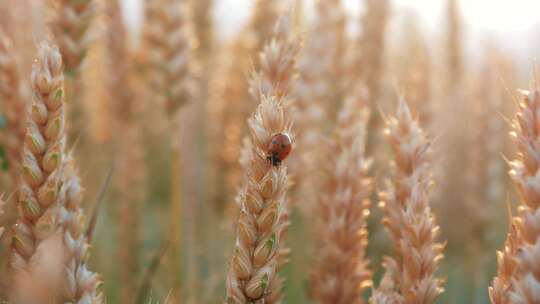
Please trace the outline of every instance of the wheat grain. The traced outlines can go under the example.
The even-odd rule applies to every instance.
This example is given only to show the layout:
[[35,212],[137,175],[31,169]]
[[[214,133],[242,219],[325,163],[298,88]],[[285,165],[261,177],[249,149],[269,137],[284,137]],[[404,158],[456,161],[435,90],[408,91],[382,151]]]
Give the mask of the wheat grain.
[[428,159],[430,150],[430,144],[416,120],[414,120],[408,107],[404,100],[400,100],[397,115],[387,120],[387,134],[395,155],[394,172],[392,182],[388,182],[386,191],[382,192],[380,206],[384,213],[383,223],[390,233],[394,246],[395,258],[386,260],[387,272],[397,272],[394,276],[394,291],[389,291],[384,289],[376,290],[371,302],[376,304],[379,298],[399,298],[398,303],[433,303],[436,297],[443,291],[442,286],[443,281],[435,275],[442,256],[444,245],[437,241],[440,232],[429,205],[429,198],[432,181]]
[[371,161],[365,157],[366,126],[369,120],[369,112],[366,101],[367,97],[365,90],[357,89],[355,93],[346,100],[342,109],[339,114],[337,127],[328,150],[327,177],[316,211],[320,222],[318,228],[315,263],[311,276],[311,296],[319,303],[363,303],[362,293],[371,283],[371,274],[368,268],[368,262],[365,256],[367,243],[367,219],[370,204],[369,197],[372,187],[372,182],[368,175]]

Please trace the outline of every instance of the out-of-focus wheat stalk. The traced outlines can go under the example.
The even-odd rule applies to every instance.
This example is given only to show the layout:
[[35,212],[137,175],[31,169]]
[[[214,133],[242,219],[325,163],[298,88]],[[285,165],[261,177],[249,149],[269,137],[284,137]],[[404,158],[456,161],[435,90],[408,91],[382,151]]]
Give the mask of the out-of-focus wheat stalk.
[[[158,96],[161,95],[166,100],[164,109],[169,119],[169,134],[171,142],[171,162],[170,167],[171,171],[170,194],[171,205],[170,221],[171,255],[173,259],[172,275],[175,286],[174,301],[180,301],[181,245],[182,240],[181,235],[182,211],[181,174],[179,126],[177,114],[178,109],[192,99],[194,94],[194,84],[192,56],[192,31],[191,20],[188,15],[188,5],[177,0],[163,0],[161,1],[153,1],[148,3],[148,19],[146,25],[146,37],[148,42],[150,57],[150,61]],[[196,277],[193,270],[189,278]],[[193,247],[186,250],[193,250]]]
[[7,131],[2,137],[2,142],[5,149],[8,160],[8,168],[14,188],[19,181],[20,171],[20,158],[22,154],[23,146],[26,130],[26,103],[22,95],[21,89],[20,76],[17,64],[16,56],[10,39],[0,28],[0,100],[2,103],[7,124]]
[[63,58],[66,71],[71,72],[76,72],[79,68],[87,53],[88,48],[93,39],[89,30],[91,22],[97,11],[96,2],[93,0],[80,0],[76,1],[68,0],[56,0],[56,5],[55,9],[56,15],[50,25],[52,32],[53,32]]
[[251,49],[257,52],[267,43],[269,38],[274,34],[275,25],[284,8],[284,2],[280,0],[273,1],[257,0],[254,7],[252,16],[247,28],[245,29],[246,33],[244,38],[248,40],[247,42],[251,45]]
[[181,1],[175,0],[161,0],[148,2],[148,19],[146,25],[146,36],[149,43],[149,52],[151,67],[154,71],[154,84],[158,94],[164,97],[165,101],[165,112],[171,117],[175,114],[177,109],[184,104],[190,99],[193,88],[193,83],[191,68],[191,46],[192,40],[190,24],[187,15],[187,6],[183,5]]
[[250,138],[246,141],[245,152],[242,164],[245,171],[245,179],[238,200],[241,207],[240,214],[237,224],[237,234],[233,256],[230,261],[227,279],[227,303],[249,303],[259,301],[266,303],[278,303],[281,299],[280,282],[277,275],[279,259],[279,250],[283,241],[284,216],[286,195],[288,184],[286,165],[274,166],[266,159],[268,146],[273,135],[280,133],[290,134],[290,122],[288,118],[289,114],[284,112],[283,101],[271,96],[263,96],[254,116],[249,120]]
[[538,188],[539,182],[537,177],[540,166],[539,158],[540,154],[539,144],[540,124],[539,114],[540,110],[540,93],[536,82],[530,92],[522,91],[523,99],[519,105],[519,110],[512,124],[514,130],[511,134],[516,141],[519,156],[514,160],[509,162],[510,168],[509,174],[516,186],[519,193],[520,201],[517,215],[512,218],[506,242],[503,251],[498,252],[498,274],[489,290],[491,303],[540,303],[540,280],[537,275],[540,258],[540,231],[537,226],[540,219],[540,207],[539,202],[540,192]]
[[[445,132],[445,136],[441,138],[436,152],[441,159],[440,168],[435,172],[440,172],[437,177],[440,181],[440,186],[436,190],[437,201],[441,202],[439,209],[447,215],[440,220],[443,227],[449,227],[447,236],[450,245],[459,243],[470,234],[463,226],[456,226],[453,222],[457,219],[462,219],[463,211],[466,207],[466,199],[467,179],[462,177],[464,172],[462,166],[456,164],[468,164],[469,152],[468,140],[464,134],[469,134],[474,125],[475,121],[471,120],[471,116],[467,105],[478,101],[470,100],[465,88],[465,80],[460,66],[463,60],[462,38],[461,34],[462,22],[457,6],[458,1],[448,0],[445,15],[446,31],[444,37],[445,48],[443,53],[445,65],[442,67],[445,72],[434,75],[441,84],[442,94],[439,102],[433,103],[436,107],[433,128],[439,133]],[[462,123],[455,124],[456,120]]]
[[366,90],[356,89],[355,94],[347,98],[342,109],[339,113],[335,133],[328,148],[327,155],[328,162],[326,168],[327,178],[323,192],[319,196],[318,207],[316,211],[320,221],[317,232],[315,264],[311,276],[311,295],[319,303],[363,303],[362,295],[364,290],[371,285],[371,274],[368,268],[368,261],[365,256],[368,239],[367,234],[367,219],[370,203],[369,196],[372,189],[372,182],[368,175],[371,162],[365,155],[365,143],[367,136],[367,125],[369,118]]
[[142,143],[140,118],[138,115],[142,106],[140,96],[137,92],[136,79],[137,75],[133,65],[133,55],[130,49],[130,40],[122,15],[119,1],[113,0],[107,2],[107,56],[109,68],[106,72],[108,91],[115,120],[112,126],[118,139],[115,153],[118,160],[118,170],[116,183],[118,199],[118,260],[120,279],[122,283],[119,303],[132,303],[138,283],[137,278],[139,271],[139,252],[141,212],[145,191],[144,152]]
[[359,46],[360,54],[359,61],[356,67],[360,73],[362,81],[367,85],[372,103],[378,102],[383,73],[383,64],[385,45],[385,34],[389,13],[389,0],[365,0],[365,12],[361,20],[362,33],[359,40]]
[[472,282],[477,296],[485,297],[485,290],[481,289],[488,284],[488,278],[485,270],[492,257],[492,242],[495,236],[493,226],[499,219],[495,208],[503,203],[505,181],[504,162],[500,155],[505,152],[506,139],[499,135],[503,133],[505,121],[499,115],[506,115],[504,107],[505,95],[500,88],[498,54],[493,50],[486,50],[485,61],[472,90],[472,102],[468,103],[468,112],[471,117],[471,122],[474,126],[468,134],[468,165],[465,170],[465,177],[467,186],[463,212],[467,215],[467,219],[463,224],[469,240],[464,248],[466,253],[464,262],[471,273]]
[[446,49],[446,64],[448,69],[447,90],[452,91],[458,88],[459,84],[462,80],[463,64],[462,47],[461,43],[462,35],[462,30],[461,19],[459,9],[458,0],[448,0],[447,3],[446,15],[447,21],[447,26]]
[[[305,202],[315,201],[318,175],[313,173],[321,156],[316,154],[320,152],[319,145],[324,121],[327,115],[332,119],[337,110],[341,103],[341,89],[349,79],[343,79],[344,73],[345,13],[340,1],[328,0],[318,0],[315,5],[315,11],[316,17],[305,46],[300,53],[297,66],[299,73],[299,78],[294,89],[295,105],[294,117],[297,142],[298,149],[291,164],[291,171],[298,186],[294,194],[298,199],[294,198],[293,202],[301,200]],[[302,210],[308,210],[314,205],[310,204],[303,204],[299,206]]]
[[[394,258],[387,258],[385,264],[388,275],[385,280],[393,280],[393,284],[385,282],[385,288],[376,289],[370,303],[390,303],[386,299],[397,299],[397,303],[433,303],[435,299],[443,290],[442,285],[444,281],[435,275],[437,268],[443,256],[444,245],[437,240],[440,232],[429,204],[429,198],[432,181],[429,163],[430,144],[423,131],[413,117],[407,105],[404,100],[400,100],[396,117],[388,118],[386,132],[395,155],[393,180],[388,182],[386,191],[382,192],[380,206],[384,213],[383,222],[389,232],[394,245]],[[393,285],[393,289],[387,288]]]
[[199,57],[199,61],[213,60],[210,57],[215,41],[212,14],[215,0],[191,0],[190,7],[191,5],[192,10],[194,30],[193,31],[196,38],[195,46],[194,47]]
[[[336,114],[341,105],[342,99],[342,92],[348,79],[344,78],[345,74],[344,65],[347,38],[346,37],[346,14],[340,0],[318,0],[315,4],[315,11],[316,17],[312,26],[306,46],[299,57],[298,66],[300,73],[299,83],[296,91],[298,108],[301,109],[298,118],[305,114],[320,115],[316,106],[324,108],[331,121]],[[304,126],[309,128],[314,126]]]
[[24,272],[28,270],[30,261],[40,243],[54,233],[58,226],[60,202],[59,198],[63,175],[63,164],[65,140],[64,124],[65,120],[62,58],[57,48],[48,43],[43,43],[39,45],[37,60],[34,65],[32,76],[33,98],[28,115],[27,131],[24,143],[21,165],[22,177],[19,187],[18,196],[19,218],[12,231],[10,266],[16,272]]
[[[353,79],[353,86],[357,78],[367,87],[370,95],[370,109],[372,114],[368,126],[369,129],[381,129],[381,120],[377,110],[381,109],[380,96],[385,74],[384,63],[386,49],[386,30],[390,13],[390,0],[364,0],[365,11],[360,20],[360,25],[361,31],[353,52],[354,57],[351,64],[355,70],[348,76]],[[367,142],[366,147],[369,154],[374,156],[374,162],[378,164],[379,158],[376,156],[381,154],[380,148],[382,145],[378,132],[370,132]]]
[[421,124],[426,128],[430,129],[433,117],[434,106],[432,100],[432,69],[428,47],[425,40],[424,34],[417,20],[418,16],[411,14],[406,17],[403,26],[402,37],[395,48],[396,53],[392,56],[395,62],[397,75],[399,80],[403,87],[403,94],[413,111],[418,111],[417,115]]
[[[97,40],[89,47],[87,62],[87,67],[81,77],[84,84],[84,110],[88,118],[88,123],[93,128],[87,128],[92,141],[101,144],[109,141],[113,132],[111,125],[111,106],[107,97],[107,85],[102,78],[107,68],[106,48],[105,41],[101,37]],[[101,13],[95,22],[100,25],[104,24],[104,17]]]
[[[502,120],[497,114],[498,110],[495,110],[494,105],[497,84],[492,81],[491,69],[484,67],[482,81],[473,88],[473,102],[469,103],[469,114],[474,127],[470,131],[468,138],[469,149],[467,157],[468,165],[464,170],[467,188],[462,211],[467,216],[463,224],[467,233],[466,237],[470,240],[463,248],[466,253],[464,262],[470,271],[472,284],[475,291],[471,296],[473,297],[477,294],[476,290],[480,291],[482,295],[486,295],[482,287],[488,284],[485,269],[492,255],[490,251],[485,249],[489,248],[489,238],[495,218],[494,207],[503,201],[495,202],[489,199],[488,192],[491,172],[489,167],[494,156],[493,152],[500,158],[501,150],[497,149],[493,151],[489,149],[502,140],[498,135],[500,130],[490,130],[490,124],[496,120]],[[472,297],[469,301],[473,301]]]
[[70,303],[103,303],[103,296],[98,289],[101,284],[101,280],[98,274],[91,271],[88,267],[87,263],[89,256],[89,246],[85,231],[85,223],[83,211],[81,207],[83,196],[83,192],[73,159],[69,156],[66,160],[66,171],[63,183],[63,200],[60,212],[59,222],[62,227],[65,261],[65,276],[62,289],[64,301]]

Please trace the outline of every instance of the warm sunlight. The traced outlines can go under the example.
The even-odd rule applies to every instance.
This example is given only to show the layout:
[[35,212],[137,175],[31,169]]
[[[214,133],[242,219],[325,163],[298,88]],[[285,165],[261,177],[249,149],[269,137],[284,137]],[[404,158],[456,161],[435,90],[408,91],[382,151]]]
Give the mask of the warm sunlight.
[[279,304],[352,304],[413,303],[497,304],[540,303],[540,75],[540,0],[0,0],[0,303],[23,304],[109,303],[114,304]]
[[[520,31],[529,30],[534,26],[540,24],[540,17],[537,15],[540,10],[540,1],[532,0],[461,0],[460,3],[462,14],[465,19],[466,24],[476,30],[484,30],[502,32]],[[446,1],[438,0],[395,0],[391,2],[398,8],[411,7],[417,11],[428,24],[433,25],[440,24],[442,10]],[[346,2],[359,2],[354,0],[346,0]]]

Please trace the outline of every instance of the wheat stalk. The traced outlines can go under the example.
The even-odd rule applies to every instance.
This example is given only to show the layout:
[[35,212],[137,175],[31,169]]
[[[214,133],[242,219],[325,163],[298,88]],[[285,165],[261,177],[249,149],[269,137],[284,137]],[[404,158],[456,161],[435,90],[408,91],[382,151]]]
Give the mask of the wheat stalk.
[[76,1],[70,0],[56,0],[56,15],[50,24],[51,29],[59,46],[64,62],[66,71],[74,71],[78,70],[86,55],[87,50],[93,39],[89,30],[92,21],[97,12],[96,2],[93,0],[80,0]]
[[268,39],[274,35],[275,26],[281,14],[283,7],[283,1],[281,0],[272,1],[260,0],[256,0],[256,3],[254,4],[253,13],[249,21],[246,38],[251,46],[251,49],[257,51],[261,49],[268,41]]
[[85,233],[85,223],[83,211],[81,207],[83,196],[83,192],[77,172],[76,172],[72,158],[68,156],[67,161],[65,179],[63,189],[64,193],[63,196],[64,200],[60,212],[59,221],[62,227],[65,259],[65,278],[63,282],[63,298],[65,302],[72,303],[104,303],[103,296],[98,290],[101,282],[99,275],[89,270],[87,263],[89,256],[89,245]]
[[[290,110],[287,99],[295,74],[294,65],[299,45],[291,36],[291,16],[287,13],[279,19],[275,29],[275,36],[264,48],[261,54],[261,69],[253,75],[249,89],[254,99],[259,102],[255,113],[248,121],[250,136],[245,139],[240,161],[245,173],[243,185],[237,199],[241,208],[237,226],[237,236],[233,256],[230,261],[227,279],[227,301],[231,303],[249,303],[260,300],[266,303],[275,303],[281,301],[281,289],[284,282],[276,273],[287,260],[289,251],[284,244],[284,239],[289,223],[289,213],[285,195],[288,185],[287,171],[284,165],[274,167],[267,159],[267,149],[273,135],[281,133],[290,134]],[[259,92],[259,99],[254,96],[255,92]]]
[[360,71],[361,78],[367,85],[372,103],[377,102],[379,97],[383,71],[383,58],[385,42],[385,34],[389,11],[389,0],[365,0],[366,9],[361,21],[362,33],[359,43],[359,48],[362,54],[359,58],[359,61],[356,68]]
[[347,98],[338,116],[338,123],[327,153],[329,162],[326,169],[328,174],[323,192],[319,197],[316,213],[320,221],[317,232],[317,247],[314,267],[311,276],[311,296],[319,303],[363,303],[362,294],[366,287],[370,286],[371,273],[368,269],[368,262],[365,256],[367,243],[367,219],[370,203],[369,197],[372,187],[372,182],[368,175],[371,161],[365,157],[365,143],[367,135],[367,123],[369,119],[369,111],[367,107],[365,90],[356,90],[355,94]]
[[442,286],[443,280],[437,277],[436,272],[439,263],[443,256],[444,245],[437,241],[439,234],[439,230],[429,205],[429,198],[432,181],[429,163],[430,144],[416,120],[412,116],[408,107],[404,100],[400,100],[396,117],[388,118],[386,133],[392,146],[395,155],[394,174],[392,182],[388,181],[387,190],[380,194],[381,201],[380,206],[384,214],[383,222],[389,232],[394,245],[395,259],[388,258],[386,264],[388,273],[395,273],[393,280],[394,290],[377,289],[370,303],[376,303],[380,299],[394,298],[399,299],[398,303],[433,303],[436,297],[443,291]]
[[[264,46],[263,50],[260,54],[259,71],[252,73],[252,77],[249,82],[249,90],[254,100],[259,104],[261,96],[273,96],[282,101],[286,112],[293,112],[295,99],[291,97],[296,81],[297,72],[295,66],[297,55],[300,49],[300,44],[298,39],[292,33],[292,11],[288,11],[278,19],[272,39]],[[279,265],[281,266],[288,262],[289,250],[285,245],[285,242],[281,242]],[[286,233],[289,223],[288,219],[290,212],[287,201],[283,209],[283,233]],[[259,92],[259,99],[256,92]]]
[[107,64],[110,68],[107,71],[106,78],[111,99],[112,110],[117,118],[119,124],[124,125],[133,121],[136,110],[133,93],[131,76],[133,60],[129,48],[129,44],[128,33],[123,21],[120,4],[118,0],[112,0],[107,3],[106,9],[107,17],[106,19],[107,23],[106,44],[107,48]]
[[57,47],[47,43],[41,43],[38,49],[38,56],[34,65],[32,75],[33,100],[29,109],[26,138],[23,147],[23,152],[21,165],[22,171],[22,178],[19,188],[18,195],[19,218],[13,229],[11,248],[10,265],[14,270],[25,271],[28,267],[29,262],[39,244],[57,230],[60,204],[59,197],[59,190],[62,183],[65,136],[64,127],[65,121],[62,59]]
[[240,214],[237,224],[237,234],[233,256],[230,261],[227,279],[227,302],[232,303],[248,303],[259,301],[266,303],[276,303],[280,298],[281,292],[277,287],[278,252],[283,240],[283,219],[286,190],[288,186],[287,171],[285,166],[273,166],[267,160],[267,148],[273,135],[279,133],[290,133],[290,123],[287,119],[283,108],[282,101],[272,96],[263,96],[254,116],[249,120],[250,137],[245,152],[243,166],[245,173],[245,178],[238,200],[241,207]]
[[148,19],[146,25],[146,36],[150,49],[150,59],[154,73],[154,81],[159,94],[165,98],[165,110],[168,115],[174,114],[178,108],[189,101],[193,94],[193,74],[191,64],[191,50],[192,36],[189,19],[187,17],[187,6],[179,0],[162,0],[160,1],[150,1],[147,8],[148,14]]
[[403,86],[403,95],[413,109],[418,111],[419,122],[424,126],[429,129],[432,121],[433,109],[434,105],[431,101],[432,95],[432,85],[433,79],[432,67],[429,50],[424,35],[422,28],[414,14],[409,14],[404,22],[402,32],[403,38],[399,41],[400,48],[396,50],[392,57],[394,58],[398,77]]
[[[188,6],[181,1],[175,0],[149,1],[147,9],[146,38],[150,51],[150,63],[153,70],[153,80],[157,89],[157,94],[165,99],[165,105],[164,109],[168,116],[169,128],[169,135],[171,142],[170,153],[171,157],[170,170],[171,175],[170,188],[170,239],[172,240],[170,253],[173,259],[173,266],[171,272],[176,286],[174,298],[180,300],[180,287],[181,259],[182,255],[181,248],[182,239],[181,222],[177,219],[182,218],[181,167],[181,154],[179,138],[180,131],[178,119],[175,115],[180,107],[184,105],[194,97],[194,76],[192,62],[193,57],[192,46],[193,39],[192,30],[192,21],[188,14]],[[195,274],[191,272],[189,278],[193,278]],[[187,246],[187,250],[192,250],[191,246]]]
[[191,0],[190,4],[193,12],[194,36],[196,37],[199,47],[197,48],[200,61],[212,60],[211,55],[213,46],[215,42],[214,23],[212,14],[215,4],[213,0]]
[[540,231],[538,227],[540,212],[538,184],[537,176],[539,165],[538,157],[540,152],[538,147],[539,141],[539,119],[538,115],[540,108],[540,91],[535,87],[529,92],[523,92],[523,99],[519,106],[519,110],[513,122],[513,130],[512,135],[516,141],[519,154],[518,158],[509,163],[510,169],[509,174],[515,184],[520,196],[520,203],[517,215],[513,217],[507,239],[503,251],[498,252],[498,275],[494,280],[493,286],[489,290],[491,303],[539,303],[540,297],[538,291],[540,287],[540,281],[536,275],[538,268],[540,241]]
[[2,102],[7,123],[7,131],[2,139],[6,152],[8,160],[8,167],[11,178],[14,185],[19,182],[20,170],[20,157],[22,153],[26,129],[26,114],[25,103],[21,91],[20,77],[13,46],[8,36],[0,30],[0,99]]
[[107,56],[109,67],[106,77],[115,119],[114,133],[120,140],[116,142],[115,148],[118,159],[118,177],[116,187],[118,198],[118,211],[119,220],[118,237],[119,241],[118,250],[119,274],[122,281],[119,299],[119,303],[132,303],[138,282],[136,276],[139,271],[140,220],[142,203],[144,198],[144,150],[142,145],[141,130],[137,115],[141,107],[140,98],[136,93],[136,76],[134,72],[133,57],[129,48],[128,33],[122,18],[120,2],[116,0],[112,0],[107,3],[108,26],[107,31]]
[[[316,1],[315,12],[316,17],[305,46],[299,54],[297,66],[299,73],[298,81],[294,89],[295,104],[294,118],[298,152],[293,157],[290,168],[293,175],[298,184],[298,188],[294,193],[300,197],[292,202],[302,201],[307,202],[316,201],[317,194],[314,190],[318,188],[318,176],[312,173],[321,161],[318,147],[321,139],[322,125],[326,118],[333,117],[341,102],[340,92],[344,81],[342,72],[343,62],[345,19],[345,14],[339,1],[329,0]],[[303,204],[298,207],[307,212],[312,208],[312,204]]]
[[446,13],[447,21],[447,26],[446,49],[447,51],[446,56],[448,73],[447,78],[448,76],[447,83],[449,92],[458,89],[463,77],[463,61],[461,37],[462,33],[462,24],[461,17],[459,13],[459,5],[457,0],[448,0],[447,3]]

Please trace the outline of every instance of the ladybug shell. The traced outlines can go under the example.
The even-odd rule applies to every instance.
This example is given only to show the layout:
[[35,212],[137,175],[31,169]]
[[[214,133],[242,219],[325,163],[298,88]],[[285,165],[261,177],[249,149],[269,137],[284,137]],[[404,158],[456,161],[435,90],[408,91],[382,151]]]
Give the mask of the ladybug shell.
[[290,137],[286,134],[280,133],[273,136],[269,144],[268,151],[269,155],[276,157],[281,161],[287,157],[291,151],[292,147],[292,143]]

